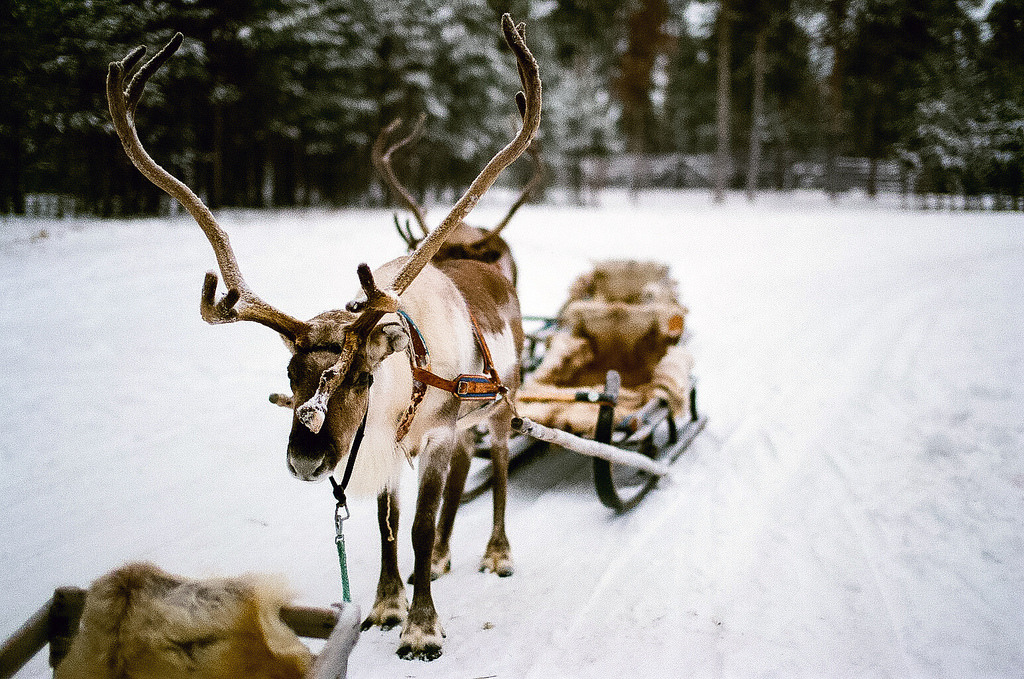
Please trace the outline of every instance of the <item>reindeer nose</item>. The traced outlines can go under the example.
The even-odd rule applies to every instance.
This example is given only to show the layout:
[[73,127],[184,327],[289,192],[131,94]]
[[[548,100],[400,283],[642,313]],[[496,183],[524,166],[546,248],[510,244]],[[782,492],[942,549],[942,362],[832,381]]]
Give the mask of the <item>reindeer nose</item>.
[[305,481],[314,481],[319,479],[327,470],[327,462],[326,457],[312,457],[296,455],[288,455],[288,465],[289,469],[294,476]]

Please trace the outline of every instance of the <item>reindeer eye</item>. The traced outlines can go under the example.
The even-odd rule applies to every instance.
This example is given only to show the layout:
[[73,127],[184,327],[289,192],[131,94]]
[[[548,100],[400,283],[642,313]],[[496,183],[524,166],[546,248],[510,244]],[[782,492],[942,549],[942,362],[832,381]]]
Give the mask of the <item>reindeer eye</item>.
[[329,343],[319,344],[309,347],[308,353],[323,352],[331,353],[340,355],[342,352],[342,347],[340,343],[334,342]]

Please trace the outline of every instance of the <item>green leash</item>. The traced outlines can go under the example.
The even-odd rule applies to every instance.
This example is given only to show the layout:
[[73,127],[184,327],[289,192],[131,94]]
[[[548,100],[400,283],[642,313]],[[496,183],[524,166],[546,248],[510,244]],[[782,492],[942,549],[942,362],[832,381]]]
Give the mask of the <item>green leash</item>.
[[[337,502],[335,513],[336,543],[342,580],[343,598],[343,603],[352,603],[347,564],[347,559],[343,529],[343,522],[350,517],[345,491],[352,473],[356,457],[364,435],[368,412],[368,408],[354,437],[345,471],[341,483],[336,482],[332,474],[329,478],[333,487],[333,494]],[[372,375],[369,375],[368,388],[372,385]]]
[[335,517],[336,535],[335,539],[339,560],[342,581],[343,599],[344,603],[352,603],[347,564],[347,560],[345,544],[345,540],[343,532],[343,523],[349,516],[348,506],[339,502],[336,508]]

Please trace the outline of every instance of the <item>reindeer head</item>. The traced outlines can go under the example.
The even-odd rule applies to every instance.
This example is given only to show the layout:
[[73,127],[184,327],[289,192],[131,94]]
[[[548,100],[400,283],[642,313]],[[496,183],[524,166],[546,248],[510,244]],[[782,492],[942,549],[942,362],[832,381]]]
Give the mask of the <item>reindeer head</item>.
[[291,397],[272,396],[273,401],[293,408],[294,415],[288,444],[287,463],[291,473],[302,480],[315,480],[331,472],[350,448],[369,406],[369,391],[374,371],[387,356],[405,350],[409,340],[404,329],[397,323],[378,323],[362,340],[358,314],[343,310],[322,313],[310,321],[310,330],[300,343],[291,343],[292,355],[287,371],[292,393]]
[[405,349],[408,338],[396,323],[379,324],[385,316],[398,310],[400,297],[504,169],[527,149],[540,124],[541,86],[538,67],[524,40],[524,26],[516,26],[507,13],[501,20],[504,37],[516,57],[523,89],[515,98],[524,124],[514,139],[489,161],[440,225],[422,239],[383,289],[379,287],[366,263],[356,270],[364,294],[347,304],[344,310],[327,311],[308,321],[300,321],[262,301],[246,285],[225,232],[220,228],[209,209],[191,190],[154,161],[144,149],[135,129],[134,113],[149,77],[177,50],[183,39],[180,32],[150,60],[141,66],[126,86],[125,81],[145,54],[145,47],[136,48],[121,61],[110,63],[107,79],[107,98],[115,129],[130,160],[150,181],[176,199],[190,212],[212,245],[228,292],[216,300],[218,274],[207,272],[203,287],[200,309],[203,319],[212,324],[251,320],[277,331],[294,352],[288,368],[292,397],[272,397],[272,401],[292,408],[294,415],[288,450],[288,466],[296,477],[314,481],[332,472],[340,459],[347,454],[368,406],[370,377],[385,356]]

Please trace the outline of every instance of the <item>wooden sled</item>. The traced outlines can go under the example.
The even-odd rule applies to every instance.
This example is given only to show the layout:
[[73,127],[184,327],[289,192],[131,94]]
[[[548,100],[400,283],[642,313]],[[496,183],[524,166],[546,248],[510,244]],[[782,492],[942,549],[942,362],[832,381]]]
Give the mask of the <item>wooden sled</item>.
[[[549,444],[592,457],[597,495],[603,504],[620,512],[635,506],[652,489],[705,426],[706,418],[697,411],[696,390],[684,321],[687,309],[677,301],[676,282],[669,277],[668,267],[653,262],[604,261],[575,282],[557,318],[524,317],[537,327],[526,336],[523,360],[524,383],[517,396],[517,416],[512,420],[515,434],[510,442],[510,472],[531,460]],[[489,465],[483,465],[471,477],[462,501],[473,500],[491,486]],[[489,445],[485,432],[477,437],[476,456],[489,459]]]

